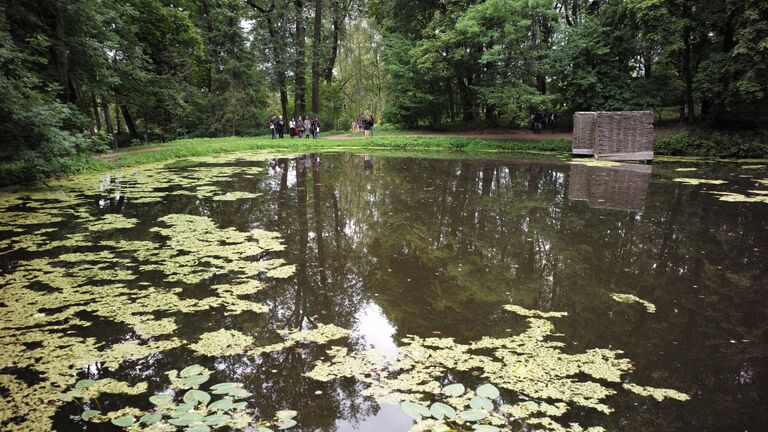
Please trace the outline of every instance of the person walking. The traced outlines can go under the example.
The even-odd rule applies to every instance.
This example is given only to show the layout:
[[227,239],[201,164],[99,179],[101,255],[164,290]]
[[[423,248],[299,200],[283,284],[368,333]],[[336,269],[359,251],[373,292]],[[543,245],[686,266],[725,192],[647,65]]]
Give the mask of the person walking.
[[315,116],[313,122],[313,135],[314,139],[319,139],[320,129],[320,122],[319,117]]
[[372,137],[374,136],[375,126],[375,119],[373,115],[371,115],[369,120],[370,124],[370,136]]
[[291,139],[293,139],[296,132],[296,126],[294,118],[290,118],[289,123],[289,135]]
[[365,138],[368,138],[370,135],[370,131],[371,125],[369,121],[369,118],[363,117],[362,118],[362,122],[364,133]]
[[283,139],[284,135],[285,123],[282,116],[279,116],[277,120],[276,125],[277,133],[279,137],[279,139]]
[[276,121],[275,116],[271,116],[269,120],[269,128],[271,133],[271,137],[272,139],[276,139],[276,124],[275,126]]
[[297,136],[299,139],[303,138],[305,132],[304,128],[304,124],[301,116],[300,115],[297,119],[296,125],[297,131]]
[[311,122],[307,116],[304,116],[303,125],[304,123],[305,137],[307,139],[309,139],[311,134],[311,126],[312,128]]

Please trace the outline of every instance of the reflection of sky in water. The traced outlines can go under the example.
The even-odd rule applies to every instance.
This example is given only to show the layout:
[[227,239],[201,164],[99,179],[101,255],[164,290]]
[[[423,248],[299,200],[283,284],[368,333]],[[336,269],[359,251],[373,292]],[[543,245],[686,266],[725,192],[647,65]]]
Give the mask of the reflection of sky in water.
[[[353,330],[355,335],[363,339],[366,347],[372,347],[390,356],[394,357],[399,353],[393,337],[396,331],[379,306],[375,303],[370,302],[356,314],[357,324]],[[378,432],[383,431],[406,431],[413,425],[413,421],[399,410],[399,406],[390,404],[382,404],[377,414],[365,418],[358,423],[351,423],[347,421],[336,421],[337,432],[354,431]]]
[[372,432],[386,432],[391,431],[396,432],[409,430],[413,423],[411,419],[402,413],[397,405],[386,404],[382,404],[379,411],[376,415],[368,417],[356,424],[351,424],[345,421],[336,422],[337,432],[355,431]]
[[396,331],[384,314],[383,310],[379,306],[372,302],[370,302],[356,314],[357,325],[354,330],[355,334],[361,337],[365,340],[366,345],[374,348],[393,357],[397,355],[398,349],[392,336]]

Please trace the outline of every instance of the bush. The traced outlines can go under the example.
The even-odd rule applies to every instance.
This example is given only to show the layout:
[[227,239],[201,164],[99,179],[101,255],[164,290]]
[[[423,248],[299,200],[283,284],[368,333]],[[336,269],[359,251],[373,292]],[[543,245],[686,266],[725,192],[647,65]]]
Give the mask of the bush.
[[755,130],[753,131],[685,131],[657,139],[654,149],[656,154],[662,155],[734,158],[768,158],[768,130]]

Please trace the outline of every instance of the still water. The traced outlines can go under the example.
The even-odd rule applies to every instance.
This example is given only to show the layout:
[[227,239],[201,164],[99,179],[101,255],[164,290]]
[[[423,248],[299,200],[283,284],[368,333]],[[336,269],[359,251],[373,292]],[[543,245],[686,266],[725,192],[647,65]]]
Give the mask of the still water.
[[[608,431],[766,431],[768,424],[768,205],[764,202],[727,202],[713,191],[760,197],[767,188],[768,168],[734,163],[663,163],[609,167],[513,157],[404,156],[326,153],[280,157],[245,155],[203,159],[105,176],[86,177],[32,190],[0,192],[0,401],[2,430],[121,430],[115,425],[82,421],[78,416],[88,407],[107,413],[129,406],[148,411],[150,394],[170,393],[167,372],[198,364],[211,372],[211,382],[239,382],[251,395],[246,399],[254,417],[269,419],[279,410],[294,409],[299,431],[406,431],[415,423],[391,400],[371,394],[361,372],[323,380],[312,374],[319,362],[335,361],[330,347],[346,347],[348,357],[375,349],[391,361],[408,352],[408,337],[447,339],[465,346],[484,339],[503,340],[525,332],[538,321],[555,328],[541,339],[559,344],[548,352],[568,357],[599,348],[628,363],[616,381],[586,377],[584,370],[533,379],[540,390],[514,391],[493,379],[489,367],[442,368],[430,378],[442,385],[461,382],[471,389],[490,381],[502,389],[499,403],[562,402],[568,409],[550,416],[559,427],[602,427]],[[115,380],[139,387],[133,394],[117,391],[99,396],[97,401],[60,401],[58,397],[80,379]],[[570,396],[541,397],[542,390],[568,382],[595,382],[608,391],[597,409]],[[311,330],[329,324],[348,332],[319,342],[305,339],[260,353],[251,348],[283,343],[287,331]],[[690,399],[656,399],[625,390],[625,383],[677,391]],[[527,319],[504,305],[515,305],[530,311],[565,312],[564,317]],[[553,430],[522,417],[508,421],[507,430]],[[225,347],[203,345],[202,340],[222,341],[224,328],[243,338]],[[536,355],[529,355],[519,374],[537,372]],[[611,294],[631,294],[649,304],[619,302]],[[672,180],[681,177],[727,182],[692,184]],[[434,394],[413,390],[419,399],[432,402]],[[255,281],[259,289],[234,290]]]

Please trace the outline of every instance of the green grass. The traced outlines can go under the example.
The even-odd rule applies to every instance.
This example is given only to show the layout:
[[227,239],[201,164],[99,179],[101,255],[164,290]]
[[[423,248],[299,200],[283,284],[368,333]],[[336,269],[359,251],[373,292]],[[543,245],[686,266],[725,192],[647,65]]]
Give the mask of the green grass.
[[[52,162],[45,172],[47,177],[58,177],[77,174],[102,172],[117,168],[135,166],[183,158],[207,156],[219,154],[246,151],[271,151],[282,153],[340,150],[360,150],[367,149],[402,153],[434,150],[469,153],[506,152],[556,152],[567,153],[570,149],[570,143],[566,140],[556,139],[536,141],[490,140],[476,138],[454,137],[409,137],[387,136],[383,137],[344,139],[292,139],[274,140],[262,137],[235,137],[186,139],[119,150],[105,156],[92,158],[85,156]],[[39,169],[34,170],[23,162],[0,164],[0,186],[26,183],[43,179],[29,173],[40,173]]]

